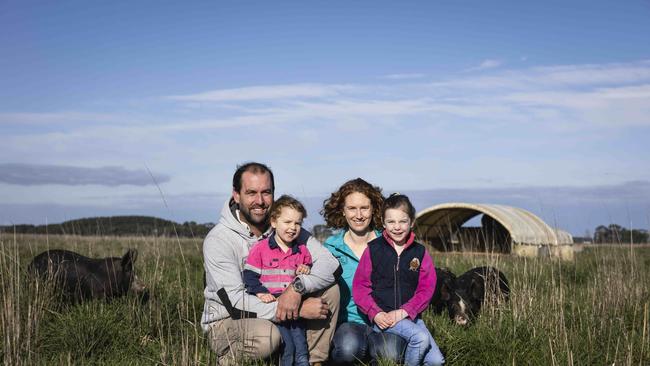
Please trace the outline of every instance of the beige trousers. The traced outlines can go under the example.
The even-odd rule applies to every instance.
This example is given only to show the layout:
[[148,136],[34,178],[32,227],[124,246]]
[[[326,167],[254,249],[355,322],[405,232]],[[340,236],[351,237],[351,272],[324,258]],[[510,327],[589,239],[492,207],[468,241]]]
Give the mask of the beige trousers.
[[[279,347],[281,340],[280,332],[270,321],[262,319],[243,319],[235,320],[227,318],[213,323],[208,334],[210,346],[219,358],[219,364],[226,365],[242,364],[237,361],[243,358],[250,359],[265,359],[272,355]],[[337,322],[339,309],[340,297],[338,285],[336,284],[312,296],[321,296],[329,304],[330,316],[325,320],[305,320],[307,340],[309,347],[310,363],[325,362],[328,358],[330,343],[333,337]]]
[[330,349],[330,344],[333,338],[337,323],[340,303],[340,294],[338,284],[335,284],[316,295],[324,299],[329,306],[330,314],[328,318],[321,320],[305,320],[307,341],[309,347],[310,363],[321,362],[327,361]]

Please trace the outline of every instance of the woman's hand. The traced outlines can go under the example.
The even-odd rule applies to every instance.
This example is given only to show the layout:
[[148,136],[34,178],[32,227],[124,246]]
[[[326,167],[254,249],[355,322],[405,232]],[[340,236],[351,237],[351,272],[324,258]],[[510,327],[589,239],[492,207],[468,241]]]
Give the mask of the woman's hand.
[[400,321],[404,319],[408,316],[408,314],[405,310],[401,309],[397,309],[389,312],[387,314],[388,319],[390,319],[391,323],[391,327],[398,323]]
[[381,329],[386,329],[392,326],[393,324],[390,317],[389,318],[388,313],[384,312],[380,312],[375,316],[373,320],[376,325]]

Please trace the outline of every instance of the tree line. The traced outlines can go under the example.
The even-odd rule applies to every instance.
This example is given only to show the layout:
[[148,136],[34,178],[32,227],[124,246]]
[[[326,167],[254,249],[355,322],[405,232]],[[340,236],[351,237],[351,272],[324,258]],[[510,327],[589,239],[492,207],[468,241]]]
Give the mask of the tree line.
[[650,236],[648,230],[642,229],[632,229],[632,230],[616,224],[611,224],[607,226],[601,225],[595,228],[593,239],[594,243],[617,243],[621,244],[638,243],[648,243]]
[[86,236],[135,236],[196,237],[201,238],[205,236],[214,225],[213,223],[197,223],[192,221],[180,223],[150,216],[112,216],[110,217],[99,217],[85,218],[67,221],[58,224],[38,225],[23,224],[0,227],[0,232],[6,233],[29,234],[77,235]]
[[[192,221],[188,221],[181,223],[150,216],[112,216],[110,217],[95,217],[72,220],[57,224],[41,225],[24,224],[7,226],[0,226],[0,232],[5,233],[30,234],[75,235],[90,236],[151,236],[204,238],[215,223],[199,223]],[[593,238],[589,236],[583,237],[574,237],[575,242],[582,242],[591,240],[595,243],[650,243],[650,235],[647,229],[629,229],[617,224],[606,225],[601,225],[595,228]],[[312,234],[322,241],[332,234],[332,230],[324,225],[315,225],[312,229]]]

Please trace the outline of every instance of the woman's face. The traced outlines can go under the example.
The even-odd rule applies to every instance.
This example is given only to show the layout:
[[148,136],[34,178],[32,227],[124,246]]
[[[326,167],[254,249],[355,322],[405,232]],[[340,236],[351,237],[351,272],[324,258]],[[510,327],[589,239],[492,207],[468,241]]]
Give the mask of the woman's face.
[[343,211],[348,227],[356,233],[362,234],[368,230],[372,221],[373,211],[373,207],[370,199],[365,194],[358,192],[354,192],[345,197]]

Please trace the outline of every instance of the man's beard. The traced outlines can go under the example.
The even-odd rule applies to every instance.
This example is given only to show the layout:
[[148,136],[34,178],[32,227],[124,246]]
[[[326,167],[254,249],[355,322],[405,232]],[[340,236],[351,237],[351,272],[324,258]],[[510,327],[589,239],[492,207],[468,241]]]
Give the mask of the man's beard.
[[251,215],[251,211],[247,208],[240,206],[240,212],[244,217],[244,218],[248,223],[257,227],[262,227],[267,225],[268,223],[269,214],[268,207],[258,206],[253,207],[252,209],[261,208],[265,208],[266,212],[264,216],[260,219],[256,216]]

